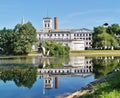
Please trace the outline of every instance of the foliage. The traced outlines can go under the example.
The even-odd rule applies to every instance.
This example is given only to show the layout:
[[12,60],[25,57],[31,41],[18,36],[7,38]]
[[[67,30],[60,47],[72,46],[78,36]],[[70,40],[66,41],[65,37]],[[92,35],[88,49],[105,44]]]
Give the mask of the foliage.
[[9,29],[3,28],[3,30],[0,30],[0,54],[9,55],[19,55],[28,54],[31,50],[32,45],[37,41],[36,35],[36,31],[35,29],[29,21],[28,23],[21,25],[22,24],[17,24],[13,30]]
[[110,26],[108,26],[107,31],[108,33],[114,36],[114,34],[119,34],[120,32],[120,26],[117,24],[113,24]]
[[15,33],[12,31],[14,30],[3,28],[3,30],[0,30],[0,53],[3,54],[9,54],[13,53],[14,47],[13,43],[15,42]]
[[18,24],[15,26],[14,31],[15,32],[17,36],[16,35],[17,38],[15,39],[20,39],[15,41],[17,42],[14,42],[14,46],[17,48],[14,48],[14,53],[17,54],[28,54],[31,50],[32,45],[37,41],[36,36],[36,30],[35,29],[30,22],[27,23],[22,25]]
[[68,55],[70,50],[71,49],[67,46],[63,46],[63,44],[62,43],[58,43],[54,41],[45,41],[45,45],[44,43],[45,46],[44,46],[47,51],[50,50],[50,54],[51,56],[56,55],[56,56],[61,55]]
[[93,45],[92,43],[93,48],[100,49],[113,49],[113,46],[115,49],[118,45],[118,40],[114,37],[116,36],[112,36],[115,35],[112,33],[117,31],[114,31],[118,28],[113,28],[115,29],[112,28],[113,24],[110,28],[110,25],[108,28],[102,27],[101,26],[97,27],[94,28],[93,39]]
[[95,92],[90,94],[90,93],[84,95],[79,98],[119,98],[120,94],[120,84],[119,86],[120,82],[120,78],[119,75],[120,77],[120,72],[116,72],[118,73],[113,73],[113,74],[110,78],[106,80],[107,81],[101,84],[98,84],[95,86],[93,88]]

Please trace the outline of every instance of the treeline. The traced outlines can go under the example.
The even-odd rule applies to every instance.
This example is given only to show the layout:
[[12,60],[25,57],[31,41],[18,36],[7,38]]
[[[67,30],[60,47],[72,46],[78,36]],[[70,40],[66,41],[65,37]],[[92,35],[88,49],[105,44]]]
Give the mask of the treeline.
[[120,26],[117,24],[113,24],[109,26],[99,26],[94,28],[93,38],[93,42],[92,47],[96,49],[120,49],[120,43],[119,45],[120,41],[120,36],[119,38],[120,34]]
[[1,30],[0,31],[0,54],[5,55],[24,55],[29,53],[30,51],[31,53],[32,45],[37,41],[36,34],[37,36],[36,30],[30,22],[27,23],[22,25],[21,24],[17,24],[14,28],[15,29],[8,29],[4,28]]

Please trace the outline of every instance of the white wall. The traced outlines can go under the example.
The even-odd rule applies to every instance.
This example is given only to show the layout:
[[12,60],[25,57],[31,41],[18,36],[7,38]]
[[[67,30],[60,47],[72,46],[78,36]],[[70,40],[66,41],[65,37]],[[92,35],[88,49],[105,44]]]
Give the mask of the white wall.
[[70,49],[71,51],[78,50],[78,51],[81,50],[85,50],[85,45],[84,41],[80,40],[78,41],[72,41],[70,45]]

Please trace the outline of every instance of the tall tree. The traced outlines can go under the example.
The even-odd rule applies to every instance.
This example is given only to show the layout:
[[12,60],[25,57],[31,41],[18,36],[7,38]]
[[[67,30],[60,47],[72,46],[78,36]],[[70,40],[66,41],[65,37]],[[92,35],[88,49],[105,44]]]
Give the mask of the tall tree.
[[16,39],[17,39],[15,43],[14,42],[14,46],[17,48],[14,49],[14,53],[17,54],[28,54],[31,50],[32,45],[37,41],[36,34],[37,36],[36,30],[29,21],[28,23],[21,25],[22,24],[17,24],[14,29],[14,32],[17,34]]
[[99,26],[100,27],[96,27],[94,28],[93,41],[93,47],[99,49],[113,49],[113,47],[117,47],[118,46],[118,42],[116,38],[115,39],[115,35],[114,37],[112,31],[111,33],[107,33],[109,26],[108,28]]
[[12,31],[14,30],[3,28],[3,30],[0,30],[0,49],[2,54],[7,54],[5,55],[9,54],[13,54],[14,46],[13,44],[15,40],[15,33]]
[[113,24],[110,26],[109,25],[107,29],[107,33],[108,33],[114,36],[114,35],[119,33],[120,30],[120,26],[117,24]]

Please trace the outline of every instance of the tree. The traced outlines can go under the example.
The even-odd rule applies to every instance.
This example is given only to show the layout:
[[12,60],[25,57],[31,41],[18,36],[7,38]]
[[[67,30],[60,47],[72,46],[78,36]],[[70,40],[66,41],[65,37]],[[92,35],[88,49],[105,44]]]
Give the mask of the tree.
[[112,49],[112,47],[117,47],[118,44],[116,39],[111,35],[105,32],[101,33],[103,34],[98,34],[98,39],[100,39],[99,42],[99,47],[102,47],[104,49]]
[[107,31],[106,29],[107,33],[108,33],[114,36],[114,34],[118,34],[120,30],[120,26],[117,24],[113,24],[110,26],[108,26]]
[[3,28],[3,30],[0,30],[0,46],[1,54],[4,54],[8,55],[9,54],[13,54],[14,46],[13,44],[15,40],[15,33],[12,31],[14,30]]
[[16,38],[17,39],[15,43],[14,41],[14,46],[17,48],[14,48],[14,53],[17,54],[27,54],[31,51],[32,47],[31,49],[32,46],[37,40],[36,36],[37,34],[35,29],[29,21],[28,23],[21,25],[22,24],[17,24],[14,29],[14,31],[16,34],[17,35]]
[[93,45],[92,43],[93,48],[97,48],[101,46],[100,45],[99,41],[101,40],[99,36],[98,38],[98,35],[103,33],[104,31],[105,33],[105,28],[101,26],[97,27],[95,27],[94,30],[93,37],[92,35],[93,39],[92,37],[93,41]]
[[[115,35],[114,37],[112,32],[110,33],[107,32],[109,28],[109,32],[110,31],[111,31],[110,27],[107,28],[99,26],[100,27],[96,27],[94,28],[93,39],[93,46],[92,44],[93,48],[102,49],[113,49],[114,46],[116,48],[118,46],[118,42],[116,38],[115,39]],[[115,30],[114,31],[115,33]]]
[[9,54],[19,55],[17,54],[22,55],[27,54],[31,51],[32,47],[32,46],[37,40],[36,36],[37,34],[35,29],[29,21],[28,23],[21,25],[22,24],[17,24],[13,30],[12,29],[8,29],[4,28],[3,30],[0,30],[0,54],[11,55]]
[[54,41],[45,41],[44,44],[45,42],[44,46],[47,51],[50,50],[50,54],[51,56],[54,55],[68,55],[70,50],[71,49],[67,46],[63,46],[63,44],[62,43],[58,43]]

